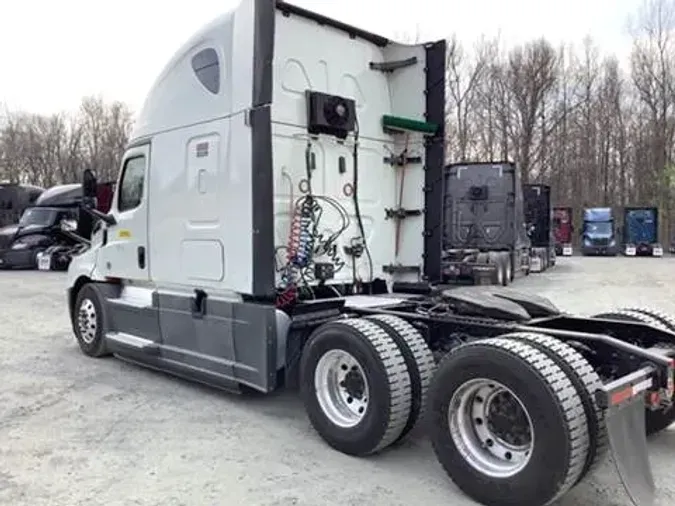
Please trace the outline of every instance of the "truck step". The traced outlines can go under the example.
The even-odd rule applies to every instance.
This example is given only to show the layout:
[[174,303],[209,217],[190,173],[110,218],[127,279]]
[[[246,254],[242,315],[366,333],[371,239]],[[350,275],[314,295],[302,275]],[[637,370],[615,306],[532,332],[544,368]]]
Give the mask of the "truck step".
[[122,332],[108,332],[106,335],[106,341],[111,344],[110,348],[115,348],[119,347],[123,349],[135,351],[150,355],[155,355],[159,354],[160,346],[156,342],[130,334]]

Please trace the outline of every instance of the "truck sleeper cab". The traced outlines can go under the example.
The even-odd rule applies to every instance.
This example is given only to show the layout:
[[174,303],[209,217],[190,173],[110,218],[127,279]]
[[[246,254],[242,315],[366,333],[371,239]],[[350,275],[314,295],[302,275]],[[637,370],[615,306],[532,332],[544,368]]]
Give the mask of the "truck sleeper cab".
[[553,212],[551,208],[551,187],[543,184],[523,184],[525,217],[529,238],[531,243],[530,262],[532,272],[541,272],[555,265],[556,259],[555,241],[553,229]]
[[616,256],[619,250],[617,243],[613,212],[611,208],[607,207],[600,208],[588,208],[584,209],[583,220],[583,228],[581,232],[582,241],[581,248],[582,255]]
[[444,283],[509,285],[513,280],[530,272],[530,244],[525,228],[522,190],[518,166],[511,162],[489,161],[483,162],[449,164],[446,168],[444,176],[443,219],[443,266],[442,279]]
[[557,255],[564,256],[571,256],[573,252],[572,238],[574,230],[573,219],[573,209],[570,207],[554,207],[553,212],[553,221],[555,244],[555,251]]
[[659,223],[658,208],[654,207],[625,207],[623,212],[624,214],[623,233],[624,253],[627,256],[652,256],[659,257],[663,256],[663,247],[659,241]]
[[[628,423],[653,411],[668,419],[673,392],[672,350],[653,347],[675,337],[666,327],[614,318],[580,318],[562,313],[548,300],[497,286],[443,288],[443,218],[445,41],[405,46],[278,0],[246,1],[202,29],[177,52],[150,91],[123,159],[111,211],[105,214],[92,208],[88,183],[82,210],[98,220],[88,249],[73,258],[68,270],[68,305],[74,333],[82,352],[95,358],[111,355],[235,392],[250,388],[267,393],[282,386],[298,386],[311,425],[330,446],[349,455],[369,456],[408,436],[426,410],[434,453],[450,477],[472,498],[487,505],[548,504],[580,482],[607,453],[606,439],[614,433],[629,435],[615,460],[628,463],[646,452],[645,428]],[[649,466],[641,466],[626,483],[654,495]],[[492,487],[494,465],[509,469],[510,478]],[[515,421],[500,419],[495,398],[507,403]],[[514,452],[485,443],[509,440]],[[477,423],[474,410],[484,409],[485,424]],[[450,429],[459,425],[472,428],[461,434]]]

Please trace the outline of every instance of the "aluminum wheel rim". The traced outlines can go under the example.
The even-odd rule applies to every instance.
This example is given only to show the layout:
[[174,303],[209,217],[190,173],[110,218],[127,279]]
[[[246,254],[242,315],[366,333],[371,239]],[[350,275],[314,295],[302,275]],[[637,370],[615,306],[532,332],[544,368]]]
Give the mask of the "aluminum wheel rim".
[[503,284],[504,278],[504,270],[500,268],[499,264],[497,264],[497,284]]
[[337,426],[344,428],[350,428],[356,426],[366,416],[369,399],[369,389],[368,382],[361,365],[352,355],[343,350],[334,349],[327,352],[320,359],[315,369],[314,382],[317,400],[323,412],[330,421]]
[[84,299],[80,305],[78,316],[78,326],[80,337],[85,343],[90,344],[93,342],[96,336],[97,326],[97,317],[95,305],[93,303],[90,299]]
[[[507,478],[515,475],[525,468],[530,460],[534,441],[534,432],[531,418],[521,400],[510,390],[500,383],[486,379],[474,379],[466,382],[455,391],[448,409],[448,419],[451,436],[456,447],[467,463],[484,475],[494,478]],[[494,429],[491,418],[495,408],[494,402],[499,400],[501,410],[505,399],[510,399],[510,405],[516,411],[520,410],[520,422],[512,426],[511,435],[507,438]],[[502,418],[501,423],[508,418]]]
[[512,273],[511,261],[507,260],[506,265],[506,277],[507,281],[510,281]]

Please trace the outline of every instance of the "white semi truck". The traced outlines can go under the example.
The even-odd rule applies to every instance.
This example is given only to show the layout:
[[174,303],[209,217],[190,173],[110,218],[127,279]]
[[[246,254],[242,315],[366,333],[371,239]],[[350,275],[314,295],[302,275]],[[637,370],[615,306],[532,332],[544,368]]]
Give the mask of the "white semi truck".
[[[319,435],[337,451],[365,457],[402,439],[425,417],[435,454],[451,478],[468,495],[483,504],[537,506],[551,503],[575,486],[603,460],[610,442],[620,471],[635,504],[648,504],[655,494],[647,453],[645,419],[651,433],[672,423],[674,325],[668,317],[645,309],[609,313],[597,318],[566,315],[546,299],[495,286],[448,288],[440,283],[442,263],[445,79],[446,42],[406,46],[278,0],[244,0],[237,8],[204,27],[177,52],[151,89],[123,158],[113,205],[107,215],[95,210],[86,198],[84,209],[96,218],[89,248],[71,261],[68,273],[68,306],[80,350],[92,357],[111,355],[235,392],[298,386],[309,418]],[[84,188],[95,188],[92,173],[86,172]]]

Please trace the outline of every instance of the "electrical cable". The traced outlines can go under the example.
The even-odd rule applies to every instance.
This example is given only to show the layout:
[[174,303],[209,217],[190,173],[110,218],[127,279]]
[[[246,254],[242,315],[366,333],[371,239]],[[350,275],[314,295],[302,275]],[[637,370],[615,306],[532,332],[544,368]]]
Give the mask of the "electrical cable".
[[[277,271],[282,273],[281,277],[284,290],[279,295],[277,299],[277,307],[285,306],[295,302],[300,295],[297,285],[298,280],[304,284],[303,288],[308,289],[314,299],[316,296],[309,284],[315,278],[313,270],[315,257],[327,256],[333,265],[333,272],[337,272],[345,266],[346,262],[341,258],[336,241],[349,227],[350,223],[349,215],[345,208],[334,198],[313,194],[312,187],[312,174],[311,139],[308,139],[305,155],[306,185],[307,193],[293,202],[293,181],[287,173],[282,172],[289,180],[291,188],[291,219],[288,242],[287,246],[280,246],[275,249],[275,253],[286,249],[286,264],[279,269],[277,264]],[[320,233],[319,228],[324,211],[322,203],[327,204],[337,212],[341,223],[336,231],[329,233]]]
[[[373,273],[374,274],[372,257],[368,246],[358,199],[358,158],[359,136],[359,125],[357,119],[355,123],[354,139],[353,158],[353,193],[352,195],[354,203],[355,212],[359,229],[363,240],[364,249],[368,260],[369,270],[369,291],[372,292]],[[356,279],[354,279],[354,283],[356,284]]]

